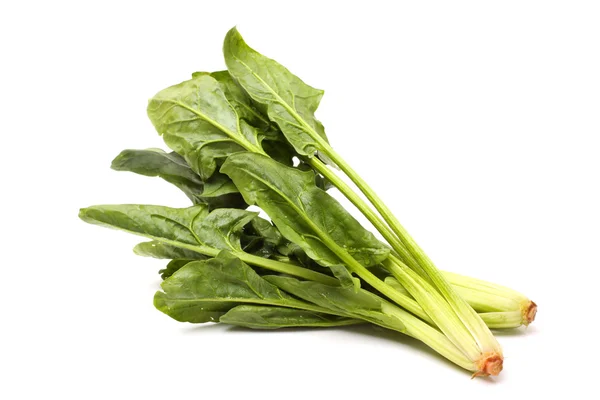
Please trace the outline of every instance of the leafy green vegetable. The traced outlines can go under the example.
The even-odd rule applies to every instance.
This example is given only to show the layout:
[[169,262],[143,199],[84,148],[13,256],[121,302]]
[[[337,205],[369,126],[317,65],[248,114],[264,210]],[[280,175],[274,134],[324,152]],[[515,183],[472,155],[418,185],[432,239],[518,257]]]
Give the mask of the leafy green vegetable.
[[161,285],[163,292],[157,292],[154,299],[155,307],[178,321],[198,323],[213,321],[218,321],[220,316],[236,305],[247,304],[271,305],[320,312],[325,310],[314,305],[295,299],[258,275],[247,265],[238,258],[223,250],[216,258],[204,261],[193,261],[184,266],[164,281]]
[[[164,280],[155,297],[155,307],[177,320],[198,323],[214,321],[258,329],[337,326],[370,322],[417,338],[453,362],[480,375],[499,374],[503,363],[502,349],[485,325],[504,328],[529,322],[535,316],[536,304],[507,288],[470,278],[441,274],[372,189],[330,145],[322,124],[314,116],[324,92],[309,86],[283,66],[251,49],[234,27],[226,36],[223,48],[228,71],[194,73],[191,79],[158,92],[148,103],[148,116],[173,153],[155,149],[123,151],[113,162],[113,169],[160,177],[181,189],[195,205],[186,209],[147,205],[111,205],[82,208],[79,216],[86,222],[128,231],[152,240],[137,245],[133,251],[140,255],[171,260],[160,272]],[[325,191],[335,186],[376,228],[388,244],[381,243]],[[364,195],[368,203],[326,164],[340,169]],[[258,217],[258,213],[245,210],[248,204],[261,208],[273,222]],[[479,316],[466,300],[484,312]]]
[[299,298],[317,305],[334,313],[342,313],[355,316],[378,325],[399,331],[404,331],[405,327],[401,319],[396,315],[388,311],[394,308],[388,303],[379,297],[365,290],[356,291],[350,288],[339,287],[326,285],[310,281],[301,281],[291,277],[275,276],[266,276],[265,279],[269,282],[274,284],[283,290]]
[[145,150],[123,150],[113,161],[111,167],[118,171],[128,171],[147,176],[159,177],[181,189],[194,204],[207,204],[213,208],[225,207],[242,208],[246,206],[237,189],[228,177],[219,173],[215,173],[205,182],[189,167],[184,158],[174,152],[167,153],[159,149],[147,149]]
[[192,228],[196,234],[196,238],[202,243],[210,247],[221,249],[226,249],[232,251],[241,251],[240,236],[243,227],[258,215],[257,213],[235,209],[218,209],[213,211],[204,218],[195,220]]
[[[335,152],[326,139],[321,124],[313,117],[322,93],[307,85],[281,65],[250,48],[244,41],[237,30],[233,28],[227,33],[223,47],[224,57],[230,73],[255,101],[267,106],[269,118],[278,124],[282,132],[300,155],[307,156],[311,165],[337,186],[340,190],[375,226],[405,263],[410,267],[441,296],[422,307],[445,333],[455,332],[454,344],[471,357],[482,375],[500,373],[503,358],[501,348],[489,329],[473,309],[460,297],[373,190],[340,155]],[[315,152],[334,165],[338,166],[363,193],[382,217],[377,216],[364,201],[343,181],[327,171],[326,167],[313,157]],[[361,277],[376,285],[377,290],[388,295],[393,294],[386,285],[381,285],[379,281],[362,273]],[[418,283],[407,288],[418,301],[431,301],[430,297],[419,295],[421,287]],[[440,308],[452,310],[448,318],[443,318],[447,313],[439,313]],[[404,299],[400,296],[395,301],[404,306]],[[346,264],[353,264],[348,258]],[[359,266],[352,266],[357,271]]]
[[[400,331],[405,329],[404,325],[394,312],[395,308],[373,294],[363,290],[358,292],[348,289],[324,285],[309,281],[302,282],[293,278],[276,276],[260,277],[254,270],[232,254],[223,250],[217,257],[209,260],[187,262],[161,284],[163,290],[156,293],[154,303],[157,308],[178,321],[198,323],[216,321],[241,325],[274,329],[282,326],[291,326],[293,318],[298,326],[298,318],[305,318],[310,315],[309,323],[314,324],[314,320],[318,315],[320,324],[348,324],[348,319],[358,318]],[[301,313],[272,308],[268,314],[268,309],[238,309],[227,317],[221,317],[232,308],[241,304],[284,307],[305,311]],[[290,292],[303,300],[290,296],[286,291]],[[333,318],[325,314],[344,318]],[[263,319],[256,319],[260,313]],[[267,324],[267,317],[272,323]]]
[[[259,103],[253,102],[246,92],[239,86],[231,76],[228,71],[216,71],[218,72],[207,73],[218,81],[227,99],[237,113],[240,119],[244,119],[251,125],[263,130],[271,130],[273,126],[270,120],[265,116],[264,107]],[[207,74],[205,73],[194,73],[193,77],[198,76],[195,74]]]
[[301,247],[310,257],[322,265],[330,267],[344,285],[352,284],[352,279],[343,262],[332,249],[328,241],[332,241],[346,251],[359,262],[367,266],[376,265],[388,256],[390,250],[364,228],[332,197],[322,190],[316,187],[313,173],[284,166],[267,157],[251,153],[240,153],[228,157],[221,170],[232,178],[247,203],[258,205],[269,215],[284,237]]
[[[244,261],[256,266],[273,271],[331,284],[333,279],[326,275],[291,264],[263,258],[242,251],[240,242],[241,230],[256,214],[245,210],[229,209],[218,209],[209,213],[206,205],[198,205],[187,208],[176,208],[148,205],[100,205],[81,209],[78,217],[89,223],[122,230],[149,238],[165,245],[199,253],[202,255],[214,257],[222,250],[229,250]],[[152,249],[152,245],[146,244],[136,249],[144,255],[160,256],[171,248]]]
[[271,222],[257,216],[248,223],[245,227],[241,238],[242,242],[242,247],[245,252],[258,255],[264,257],[276,257],[279,255],[277,248],[285,242],[285,240],[276,227],[273,226]]
[[227,313],[220,317],[219,322],[234,325],[257,329],[276,329],[290,327],[298,328],[311,327],[329,327],[351,325],[364,323],[364,321],[322,313],[281,307],[249,305],[241,305],[230,309]]
[[208,74],[197,74],[191,79],[165,89],[154,96],[150,101],[148,107],[148,114],[158,133],[162,135],[167,145],[185,158],[192,169],[201,176],[202,180],[206,180],[212,176],[223,159],[230,154],[247,150],[264,153],[260,145],[266,133],[256,129],[240,118],[226,97],[219,82]]
[[173,259],[167,264],[166,268],[159,270],[159,275],[160,273],[163,280],[170,277],[171,276],[180,269],[189,263],[195,261],[192,259]]
[[[89,223],[120,229],[168,244],[193,250],[190,246],[202,244],[197,238],[193,228],[194,224],[208,216],[209,212],[207,206],[199,205],[180,209],[161,206],[147,205],[100,205],[81,209],[78,217]],[[179,245],[180,243],[188,246]]]
[[134,253],[141,256],[162,259],[205,259],[206,256],[194,251],[166,244],[159,241],[149,241],[140,243],[134,247]]
[[276,122],[288,140],[299,154],[311,157],[321,147],[312,134],[318,134],[322,141],[327,141],[323,126],[314,116],[314,112],[318,107],[324,91],[313,88],[288,71],[285,67],[253,50],[246,44],[236,28],[232,28],[227,34],[224,42],[223,49],[226,64],[229,72],[254,100],[267,106],[267,112],[270,120]]

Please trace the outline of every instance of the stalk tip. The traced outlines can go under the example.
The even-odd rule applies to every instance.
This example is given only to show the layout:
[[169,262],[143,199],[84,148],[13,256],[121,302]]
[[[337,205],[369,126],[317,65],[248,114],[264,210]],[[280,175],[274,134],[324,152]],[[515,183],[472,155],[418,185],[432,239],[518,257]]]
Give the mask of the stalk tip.
[[534,301],[529,301],[523,308],[523,321],[524,325],[528,326],[529,324],[535,320],[535,318],[537,311],[537,305]]
[[472,378],[480,376],[490,376],[488,375],[497,376],[502,371],[503,367],[503,357],[501,354],[494,352],[483,354],[479,361],[476,364],[478,369],[472,376]]

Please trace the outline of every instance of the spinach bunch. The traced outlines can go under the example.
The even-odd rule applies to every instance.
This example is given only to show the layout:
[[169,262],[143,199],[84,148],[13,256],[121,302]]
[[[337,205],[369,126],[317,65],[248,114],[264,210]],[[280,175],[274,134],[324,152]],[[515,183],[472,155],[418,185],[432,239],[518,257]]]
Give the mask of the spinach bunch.
[[[368,322],[413,336],[475,375],[497,375],[502,368],[502,350],[488,328],[516,326],[533,318],[517,320],[514,308],[535,303],[497,286],[493,295],[482,290],[485,285],[454,276],[453,286],[447,275],[438,270],[369,186],[330,145],[322,123],[314,115],[324,92],[309,86],[283,66],[250,48],[235,28],[226,35],[223,48],[227,71],[194,73],[190,79],[160,91],[149,101],[148,116],[172,153],[156,149],[123,151],[112,163],[114,169],[159,177],[181,189],[194,205],[181,209],[152,205],[107,205],[82,208],[79,216],[86,222],[120,229],[151,239],[136,246],[136,254],[171,260],[161,272],[164,281],[153,302],[158,309],[177,320],[196,323],[215,322],[265,329],[295,326],[316,327],[347,325]],[[383,243],[367,230],[326,190],[333,186],[346,196],[386,239]],[[330,168],[340,169],[366,197],[370,206]],[[270,222],[245,209],[252,204],[267,214]],[[481,308],[479,315],[471,305]]]

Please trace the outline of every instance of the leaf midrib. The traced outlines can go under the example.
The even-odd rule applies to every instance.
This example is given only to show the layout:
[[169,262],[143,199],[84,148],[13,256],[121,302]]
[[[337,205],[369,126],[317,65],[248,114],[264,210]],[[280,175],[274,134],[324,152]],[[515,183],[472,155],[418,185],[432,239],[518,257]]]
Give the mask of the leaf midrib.
[[[169,99],[162,99],[159,101],[169,102],[179,106],[195,114],[221,131],[231,138],[233,140],[249,151],[254,152],[263,153],[243,137],[243,135],[234,133],[227,128],[222,125],[218,122],[210,118],[203,113],[177,100]],[[239,126],[239,118],[237,118],[236,124]]]
[[308,133],[310,137],[314,140],[322,147],[320,150],[325,151],[325,144],[322,138],[307,123],[296,111],[273,90],[269,84],[268,84],[258,75],[244,62],[239,58],[232,53],[232,57],[250,72],[255,78],[261,82],[276,99],[278,103],[286,109],[302,127],[304,131]]
[[[254,173],[250,171],[246,170],[244,172],[253,177],[275,192],[289,204],[296,212],[309,226],[317,235],[317,238],[322,242],[329,240],[335,243],[333,239],[329,237],[305,214],[304,210],[300,208],[286,196],[277,188],[270,184],[270,183]],[[338,255],[336,254],[340,262],[342,262]],[[324,239],[325,236],[328,239]],[[323,244],[327,245],[326,243]]]
[[166,292],[162,292],[169,300],[174,301],[187,303],[202,302],[216,303],[220,302],[225,303],[244,303],[266,305],[272,305],[315,312],[317,312],[345,317],[352,318],[351,314],[342,313],[306,303],[296,300],[265,300],[259,299],[237,298],[170,298]]

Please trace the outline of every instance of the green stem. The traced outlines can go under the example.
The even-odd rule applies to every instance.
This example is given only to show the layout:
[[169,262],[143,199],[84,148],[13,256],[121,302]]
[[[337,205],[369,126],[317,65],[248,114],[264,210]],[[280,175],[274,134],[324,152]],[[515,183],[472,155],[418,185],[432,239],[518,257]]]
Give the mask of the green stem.
[[[328,285],[338,285],[339,281],[333,277],[302,267],[292,264],[278,261],[257,256],[240,251],[232,251],[236,257],[249,264],[280,273],[289,275],[308,280],[316,281]],[[147,237],[154,240],[177,247],[189,250],[212,257],[216,257],[221,250],[206,246],[200,245],[194,245],[157,237],[145,235]]]
[[[329,235],[325,233],[311,220],[307,218],[305,221],[328,248],[334,252],[340,259],[345,266],[382,294],[412,313],[431,323],[431,319],[415,301],[402,293],[398,292],[381,280],[360,263],[345,249],[336,243]],[[292,208],[297,206],[291,204]],[[297,210],[300,214],[302,210]]]
[[443,274],[449,282],[453,285],[467,288],[492,295],[509,299],[520,303],[530,301],[526,296],[514,290],[507,287],[482,280],[457,274],[452,272],[442,271]]
[[[346,161],[327,143],[322,140],[323,151],[348,177],[364,195],[375,208],[394,234],[397,239],[389,243],[396,250],[406,263],[413,267],[413,261],[420,267],[416,269],[425,279],[429,279],[429,272],[425,269],[433,265],[431,261],[412,238],[390,210],[374,191]],[[341,190],[346,196],[346,192],[353,190],[349,187],[345,187]],[[369,206],[360,204],[359,209],[362,211]],[[401,246],[395,245],[393,243],[401,243]]]
[[442,333],[438,330],[407,312],[395,306],[390,311],[384,308],[384,312],[394,315],[404,323],[406,329],[404,333],[416,339],[421,341],[434,350],[449,360],[463,368],[470,371],[477,371],[475,364],[470,360]]
[[521,311],[509,311],[505,312],[495,312],[481,313],[479,314],[482,319],[487,325],[490,329],[504,329],[517,328],[523,325],[523,317]]
[[491,312],[514,311],[521,310],[521,304],[515,300],[478,291],[471,288],[453,285],[458,294],[479,313],[486,312]]
[[437,327],[460,349],[472,360],[477,360],[480,355],[480,349],[474,341],[470,333],[461,322],[456,314],[441,294],[415,272],[392,255],[382,263],[417,301],[434,322]]
[[[444,297],[473,337],[483,353],[490,352],[501,353],[501,348],[489,329],[473,309],[456,292],[442,275],[429,258],[416,243],[383,202],[371,188],[331,146],[321,138],[316,138],[323,152],[329,158],[342,170],[366,197],[380,214],[404,246],[396,246],[389,244],[402,256],[402,248],[406,249],[411,258],[404,258],[425,280],[429,280],[433,285]],[[411,259],[415,261],[419,268],[414,268]]]
[[[522,306],[511,300],[495,295],[482,292],[475,288],[471,287],[464,287],[454,286],[459,293],[475,310],[490,329],[502,329],[517,328],[530,322],[524,320]],[[396,290],[410,296],[410,294],[402,284],[392,276],[385,278],[385,282]],[[531,303],[528,301],[527,306]]]
[[[487,312],[501,312],[521,310],[522,305],[519,301],[478,290],[478,288],[471,286],[458,286],[452,282],[451,283],[455,290],[472,306],[479,314]],[[410,294],[402,284],[398,280],[393,277],[388,277],[383,281],[398,291],[410,295]]]
[[267,269],[273,271],[297,277],[308,280],[319,282],[324,284],[336,286],[339,285],[339,281],[335,278],[309,269],[292,264],[264,258],[243,252],[235,252],[234,254],[243,261],[249,264]]
[[377,230],[407,264],[410,264],[411,268],[418,270],[420,267],[408,252],[403,244],[385,222],[373,210],[361,197],[357,195],[353,189],[321,161],[318,158],[314,157],[307,160],[309,164],[326,178],[360,211]]

